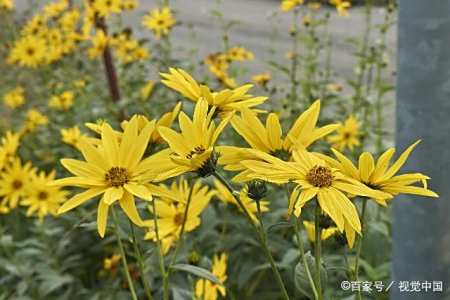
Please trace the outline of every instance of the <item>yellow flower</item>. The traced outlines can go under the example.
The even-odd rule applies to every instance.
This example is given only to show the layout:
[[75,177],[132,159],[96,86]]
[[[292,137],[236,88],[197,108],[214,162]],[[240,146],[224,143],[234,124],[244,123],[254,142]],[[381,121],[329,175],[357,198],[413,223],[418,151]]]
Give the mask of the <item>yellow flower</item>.
[[203,99],[207,101],[209,105],[215,107],[218,111],[218,113],[229,113],[247,108],[252,108],[266,101],[268,97],[255,97],[247,93],[252,86],[249,84],[230,90],[231,89],[226,89],[219,92],[211,92],[207,86],[198,84],[188,73],[181,69],[170,68],[170,73],[160,73],[163,78],[162,83],[180,93],[185,97],[195,102],[201,99]]
[[132,10],[138,7],[138,0],[122,0],[121,6],[123,10]]
[[289,11],[300,5],[302,5],[304,2],[304,0],[282,0],[280,7],[281,10],[285,12]]
[[44,63],[48,54],[46,41],[42,38],[35,36],[28,35],[30,36],[25,36],[16,41],[15,41],[14,45],[9,54],[8,63],[17,64],[23,66],[35,68]]
[[149,57],[150,55],[149,51],[145,48],[141,47],[138,41],[130,36],[132,35],[128,33],[122,33],[112,38],[110,43],[114,47],[115,53],[117,57],[121,63],[126,64],[139,60],[144,59]]
[[253,82],[262,86],[266,86],[267,84],[271,79],[271,74],[267,72],[265,72],[263,73],[257,74],[252,77],[252,80]]
[[341,84],[335,83],[330,83],[326,85],[327,90],[331,92],[341,92],[343,90],[343,86]]
[[[308,109],[299,116],[292,127],[284,137],[278,116],[274,113],[270,113],[267,118],[265,127],[254,113],[248,110],[241,110],[241,116],[234,116],[231,123],[236,132],[243,137],[252,149],[256,149],[266,153],[288,158],[290,152],[297,147],[305,148],[335,130],[339,125],[333,124],[318,128],[316,126],[320,110],[320,101],[318,100],[311,105]],[[258,159],[248,151],[251,148],[242,148],[234,146],[220,146],[216,148],[220,154],[218,162],[222,165],[226,165],[225,170],[237,171],[245,169],[241,162],[244,159]],[[244,180],[246,172],[245,171],[235,177],[234,180]]]
[[200,279],[196,281],[195,288],[195,295],[197,299],[206,300],[214,300],[218,299],[219,293],[222,297],[226,297],[226,290],[223,285],[227,279],[227,266],[228,256],[226,253],[222,253],[222,254],[214,256],[212,266],[212,273],[222,284],[222,286],[205,279]]
[[32,167],[31,163],[29,162],[24,165],[22,165],[20,158],[15,158],[13,162],[7,165],[3,171],[0,176],[0,196],[3,197],[2,201],[2,205],[8,205],[12,209],[16,208],[19,202],[27,193],[29,188],[29,184],[36,171],[36,169]]
[[108,257],[104,258],[103,265],[103,269],[112,273],[115,273],[117,270],[117,268],[121,259],[121,255],[115,254],[114,254],[110,257]]
[[[177,133],[171,128],[160,126],[158,129],[160,135],[169,145],[173,153],[170,157],[175,166],[174,166],[180,174],[185,172],[196,171],[203,173],[205,167],[210,159],[214,160],[213,156],[214,146],[220,134],[229,121],[230,117],[223,119],[217,127],[212,119],[215,112],[215,106],[208,111],[208,104],[205,100],[201,99],[196,104],[192,120],[182,111],[178,117],[181,133]],[[202,174],[205,176],[210,174]]]
[[285,184],[292,181],[297,184],[290,196],[289,203],[288,214],[294,213],[298,217],[301,212],[301,208],[309,201],[314,198],[317,198],[319,204],[324,213],[330,217],[336,224],[340,231],[343,233],[346,223],[355,231],[360,233],[361,227],[360,222],[356,208],[346,195],[347,193],[369,197],[380,197],[380,193],[388,199],[390,195],[377,191],[372,190],[358,181],[342,174],[339,170],[329,167],[326,162],[313,154],[301,149],[298,149],[293,152],[293,161],[286,162],[265,153],[255,150],[251,150],[256,156],[265,161],[248,160],[241,163],[250,171],[248,175],[250,178],[263,180],[279,184]]
[[0,8],[7,10],[13,10],[14,8],[14,1],[12,0],[0,0]]
[[121,0],[94,0],[92,6],[93,10],[100,16],[103,17],[107,17],[111,15],[111,14],[120,13],[122,9],[121,6]]
[[334,5],[335,6],[339,16],[345,16],[345,17],[349,15],[348,10],[349,7],[350,9],[351,4],[349,1],[339,0],[330,0],[330,4]]
[[145,101],[146,100],[150,97],[154,88],[155,84],[155,83],[153,80],[149,80],[140,90],[140,94],[141,100]]
[[48,4],[44,6],[43,10],[44,14],[45,17],[50,18],[55,17],[63,12],[68,6],[69,5],[68,0],[59,0],[59,1],[48,3]]
[[20,139],[21,135],[18,133],[14,133],[10,131],[7,131],[5,135],[1,138],[0,143],[1,141],[0,152],[0,169],[2,169],[5,164],[6,163],[10,162],[15,158],[17,151],[18,148],[20,144]]
[[20,203],[22,205],[28,207],[26,214],[28,216],[37,215],[41,221],[45,216],[50,215],[56,216],[61,203],[65,201],[68,194],[68,192],[60,189],[59,187],[49,186],[47,185],[54,180],[56,172],[53,171],[47,175],[42,171],[38,174],[34,174],[31,178],[26,193]]
[[151,10],[148,14],[144,16],[142,24],[147,28],[153,31],[157,39],[159,39],[163,36],[169,35],[169,32],[176,23],[176,21],[173,16],[170,7],[164,7],[160,9],[155,9]]
[[[207,186],[203,186],[200,180],[196,181],[191,188],[188,182],[182,176],[178,183],[174,182],[170,187],[162,184],[153,188],[154,194],[160,199],[155,199],[154,201],[156,211],[149,205],[150,212],[156,215],[157,219],[158,231],[159,237],[161,241],[163,254],[166,254],[179,237],[183,223],[185,223],[184,232],[190,232],[197,228],[201,222],[200,215],[207,206],[209,202],[216,192],[209,190]],[[144,239],[157,240],[153,218],[144,222],[148,229]],[[191,194],[191,202],[187,214],[186,219],[184,218],[190,192]]]
[[10,211],[9,207],[0,203],[0,214],[8,214]]
[[99,29],[97,29],[95,36],[91,37],[92,46],[88,51],[88,56],[92,59],[102,55],[109,42],[109,38],[108,37],[103,30]]
[[25,124],[21,131],[22,134],[26,132],[32,132],[36,127],[49,124],[48,123],[48,118],[35,109],[31,109],[27,112]]
[[[327,160],[331,166],[340,169],[343,174],[362,182],[373,189],[381,191],[389,194],[395,196],[402,193],[432,197],[439,197],[436,193],[427,188],[427,181],[431,178],[421,173],[409,173],[396,175],[404,164],[415,147],[421,141],[419,140],[407,148],[391,166],[389,166],[392,158],[395,152],[395,148],[390,148],[381,155],[375,163],[373,156],[368,152],[363,152],[359,158],[358,168],[347,158],[341,153],[332,148],[337,160],[329,158]],[[374,199],[380,204],[385,205],[385,202],[375,197]],[[422,186],[415,185],[415,183],[422,183]]]
[[3,96],[3,100],[5,105],[13,109],[19,107],[23,105],[25,101],[24,92],[26,91],[21,87],[19,86],[14,89],[10,91]]
[[58,110],[63,110],[65,111],[70,109],[73,105],[74,100],[74,96],[75,96],[73,91],[64,91],[63,93],[59,95],[55,95],[51,97],[48,103],[49,107],[54,108]]
[[[255,201],[249,198],[248,193],[248,188],[246,185],[241,191],[239,196],[242,203],[248,212],[251,218],[255,222],[257,222],[256,214],[258,210],[257,209],[257,205]],[[219,181],[215,179],[214,181],[214,185],[217,192],[217,197],[225,203],[230,203],[237,206],[241,210],[235,198],[227,188]],[[261,212],[265,212],[269,211],[268,204],[269,206],[269,202],[264,200],[259,200],[260,204]]]
[[92,144],[99,144],[100,140],[93,138],[90,137],[84,134],[82,134],[78,126],[75,126],[71,128],[64,128],[60,129],[60,131],[61,137],[63,142],[73,146],[77,148],[79,148],[79,144],[81,140],[84,140]]
[[155,122],[150,123],[138,133],[138,123],[137,118],[133,117],[127,127],[119,141],[109,124],[103,122],[101,134],[101,144],[97,147],[82,139],[78,145],[86,161],[71,159],[62,159],[61,162],[64,167],[75,176],[61,179],[54,181],[52,185],[63,186],[75,186],[87,189],[81,193],[77,194],[63,204],[57,213],[64,213],[101,194],[97,212],[97,223],[99,235],[103,238],[106,230],[109,207],[118,201],[123,210],[132,222],[139,226],[143,225],[135,204],[134,196],[147,200],[152,200],[152,195],[146,184],[156,179],[157,173],[153,172],[152,165],[158,164],[149,157],[143,160],[142,159],[151,135],[155,127]]
[[250,51],[246,49],[243,47],[239,47],[235,46],[237,47],[232,47],[229,49],[228,50],[226,55],[228,59],[236,61],[241,61],[250,60],[254,59],[254,54]]
[[333,136],[328,137],[328,142],[332,143],[332,147],[339,149],[341,151],[347,148],[351,151],[353,151],[354,147],[359,147],[360,143],[359,139],[361,134],[359,128],[360,130],[360,122],[353,116],[349,116],[341,125],[337,130],[336,134],[332,135]]
[[[304,224],[307,234],[308,238],[311,242],[315,242],[315,226],[313,222],[305,221],[303,221],[303,226]],[[330,227],[321,230],[321,240],[326,240],[335,234],[339,232],[338,228],[336,227]]]

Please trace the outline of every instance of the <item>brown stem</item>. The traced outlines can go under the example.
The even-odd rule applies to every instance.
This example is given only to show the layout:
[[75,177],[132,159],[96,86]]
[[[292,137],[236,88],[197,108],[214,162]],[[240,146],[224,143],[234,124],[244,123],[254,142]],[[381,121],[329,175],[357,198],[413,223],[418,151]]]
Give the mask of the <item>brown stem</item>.
[[[105,73],[107,80],[111,98],[113,102],[118,103],[121,99],[121,94],[116,70],[113,58],[110,47],[107,45],[104,50],[102,56],[105,69]],[[97,18],[96,21],[97,28],[102,29],[107,36],[107,32],[108,33],[106,24],[104,18]],[[119,109],[119,118],[120,120],[124,119],[125,115],[123,109]]]

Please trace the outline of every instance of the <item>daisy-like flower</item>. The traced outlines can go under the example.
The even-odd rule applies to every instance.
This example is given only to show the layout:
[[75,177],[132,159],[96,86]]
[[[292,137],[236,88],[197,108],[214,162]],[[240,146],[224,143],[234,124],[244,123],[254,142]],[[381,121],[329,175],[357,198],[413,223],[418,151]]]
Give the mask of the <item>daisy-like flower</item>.
[[[172,111],[167,112],[160,117],[160,118],[156,120],[156,129],[158,129],[160,127],[171,127],[176,118],[181,110],[182,104],[180,101],[175,106]],[[155,130],[151,136],[150,141],[152,143],[156,143],[160,144],[164,142],[159,133],[159,131]],[[141,115],[137,115],[138,121],[139,127],[138,125],[139,130],[145,127],[150,121],[145,116]],[[121,128],[125,129],[128,123],[126,120],[121,123]]]
[[219,255],[214,255],[213,260],[211,273],[223,284],[218,286],[218,284],[205,279],[200,279],[196,281],[195,288],[195,295],[197,299],[206,300],[218,300],[219,294],[223,297],[227,296],[226,295],[226,290],[223,285],[227,279],[227,266],[228,256],[226,253],[222,253]]
[[[399,194],[410,194],[431,197],[439,197],[436,193],[427,188],[427,181],[431,178],[421,173],[409,173],[397,175],[401,168],[406,162],[410,154],[420,141],[419,140],[407,148],[398,158],[394,163],[390,165],[391,160],[395,152],[395,148],[390,148],[381,155],[376,162],[372,155],[368,152],[363,152],[359,158],[358,169],[350,159],[346,158],[343,154],[332,148],[337,160],[327,157],[327,162],[332,166],[340,169],[342,173],[363,183],[375,190],[378,190],[389,194],[393,197]],[[380,204],[385,205],[385,200],[374,198]],[[417,183],[422,183],[422,186],[414,185]]]
[[349,1],[339,0],[330,0],[330,4],[331,4],[335,6],[339,16],[343,16],[346,17],[349,15],[348,10],[351,6],[351,4]]
[[13,10],[14,8],[14,0],[0,0],[0,8],[7,10]]
[[122,10],[121,4],[122,0],[94,0],[92,4],[92,8],[99,16],[103,17],[107,17],[111,15],[111,14],[120,13]]
[[205,85],[198,84],[188,73],[181,69],[170,68],[169,73],[160,73],[163,78],[162,83],[176,91],[192,101],[196,102],[202,99],[206,100],[210,106],[216,107],[218,113],[228,113],[241,110],[244,108],[253,108],[253,107],[263,103],[267,100],[267,97],[255,97],[247,93],[253,85],[249,84],[233,89],[226,89],[219,92],[213,92]]
[[[158,233],[161,243],[163,253],[166,254],[172,246],[179,238],[182,227],[184,222],[184,232],[190,232],[197,228],[201,222],[200,215],[207,206],[209,202],[214,195],[216,191],[209,190],[207,186],[202,185],[200,180],[196,181],[191,188],[188,182],[182,176],[178,183],[174,181],[170,187],[163,184],[153,188],[155,194],[160,199],[155,199],[154,201],[156,211],[153,211],[153,207],[149,206],[150,212],[156,215],[157,219]],[[145,220],[144,224],[149,229],[144,239],[157,240],[154,219]],[[191,194],[190,205],[187,214],[186,219],[184,218],[187,204],[189,199],[189,194]]]
[[41,221],[45,216],[50,215],[56,216],[61,203],[65,201],[68,194],[68,192],[57,187],[47,185],[54,180],[56,172],[53,171],[47,175],[42,170],[40,173],[32,176],[28,186],[27,191],[20,203],[22,205],[28,207],[26,214],[28,216],[37,215]]
[[142,159],[152,133],[155,127],[155,122],[151,122],[138,133],[138,121],[135,116],[129,123],[119,140],[110,125],[105,122],[102,126],[101,137],[101,143],[97,148],[83,139],[78,145],[86,161],[71,159],[62,159],[61,162],[64,167],[75,176],[56,180],[52,184],[56,186],[74,186],[88,189],[71,198],[62,205],[58,213],[64,213],[82,204],[88,200],[97,196],[102,195],[98,205],[97,225],[100,236],[104,237],[107,224],[107,219],[109,207],[117,202],[132,222],[139,226],[144,225],[135,206],[135,196],[145,200],[152,200],[152,195],[147,184],[151,181],[156,180],[157,174],[153,172],[152,165],[158,165],[151,156],[143,160]]
[[181,130],[181,134],[170,128],[160,126],[158,130],[162,138],[169,144],[170,148],[173,152],[170,156],[172,163],[178,174],[192,171],[197,172],[202,176],[208,176],[212,172],[211,167],[214,167],[216,160],[214,156],[214,146],[220,134],[227,124],[231,116],[222,120],[217,127],[212,119],[215,112],[215,106],[208,111],[208,103],[202,99],[196,103],[192,120],[183,112],[180,112],[178,119]]
[[297,217],[301,214],[301,209],[306,203],[314,198],[317,198],[318,203],[325,214],[329,216],[336,224],[339,229],[342,233],[347,226],[360,234],[361,226],[356,208],[345,193],[369,197],[380,197],[380,193],[388,199],[391,195],[373,190],[356,180],[344,175],[337,169],[332,168],[323,160],[303,149],[298,149],[293,152],[293,161],[286,162],[265,153],[259,151],[253,150],[254,154],[260,157],[264,161],[248,160],[241,163],[250,170],[248,176],[252,178],[272,182],[278,184],[284,184],[292,181],[297,184],[290,197],[289,202],[288,214],[294,213]]
[[142,24],[147,28],[153,31],[153,32],[158,40],[163,36],[168,35],[173,26],[176,24],[176,21],[172,14],[170,7],[164,7],[160,9],[153,9],[146,15],[143,18]]
[[92,46],[88,51],[88,56],[92,59],[98,57],[102,55],[109,42],[109,38],[108,37],[103,30],[97,28],[95,36],[91,37]]
[[250,51],[242,47],[234,46],[236,47],[232,47],[227,51],[226,55],[229,60],[236,61],[240,61],[253,60],[254,58],[254,54]]
[[114,254],[109,257],[105,257],[103,261],[103,270],[108,272],[112,275],[114,275],[116,274],[120,263],[121,257],[122,256],[118,254]]
[[59,95],[55,95],[51,97],[48,103],[49,107],[59,110],[63,110],[64,111],[68,110],[73,106],[74,100],[75,95],[73,91],[65,91]]
[[42,38],[37,36],[28,35],[23,37],[16,41],[14,45],[9,54],[8,63],[17,64],[23,66],[35,68],[44,63],[45,63],[47,54],[48,54],[46,41]]
[[[226,186],[222,184],[219,180],[215,179],[214,181],[214,185],[217,192],[216,197],[226,204],[230,203],[237,206],[241,211],[241,209],[235,198],[227,188]],[[239,196],[242,203],[251,217],[252,221],[257,222],[256,214],[258,210],[257,209],[257,203],[248,196],[248,188],[246,185],[241,191]],[[269,211],[268,204],[269,206],[269,201],[267,201],[263,200],[259,200],[260,204],[261,212],[265,212]]]
[[[311,242],[315,242],[315,226],[314,222],[307,221],[303,221],[303,224],[306,230],[306,231],[308,238]],[[321,230],[321,240],[326,240],[335,234],[339,232],[338,228],[333,226],[331,227],[325,228]]]
[[14,133],[11,131],[7,131],[5,135],[1,138],[0,143],[0,154],[1,160],[0,167],[3,168],[4,164],[13,161],[16,156],[17,150],[20,144],[20,139],[21,135],[18,133]]
[[6,165],[6,166],[0,177],[0,197],[3,197],[2,201],[2,205],[7,205],[12,209],[16,208],[20,200],[27,194],[29,186],[30,181],[35,175],[36,169],[28,161],[24,166],[19,158],[15,158],[15,160],[11,163]]
[[341,125],[336,131],[336,134],[328,137],[328,142],[332,143],[332,147],[342,151],[346,148],[353,152],[354,147],[358,147],[360,144],[360,129],[361,123],[353,116],[349,116]]
[[21,134],[23,134],[27,132],[31,132],[39,126],[43,126],[48,124],[48,118],[37,110],[35,109],[31,109],[27,112],[26,117],[25,124],[21,130]]
[[62,141],[67,144],[74,146],[77,149],[81,140],[85,140],[90,143],[93,144],[99,144],[99,140],[94,138],[92,138],[85,134],[81,133],[81,132],[78,126],[75,126],[71,128],[62,128],[60,131]]
[[[317,123],[320,110],[320,101],[318,100],[311,105],[308,109],[299,116],[292,127],[284,137],[278,116],[272,112],[267,117],[265,126],[254,113],[249,110],[241,110],[241,116],[234,116],[231,123],[236,132],[244,138],[251,148],[242,148],[234,146],[220,146],[216,148],[220,154],[218,163],[225,166],[225,170],[238,171],[246,169],[241,163],[243,159],[259,159],[247,150],[255,149],[270,154],[286,158],[287,159],[291,151],[296,147],[300,147],[305,148],[338,128],[339,124],[333,124],[322,127],[316,128]],[[246,170],[236,176],[234,180],[241,180],[245,178]]]
[[285,12],[289,11],[297,7],[298,6],[302,5],[304,2],[304,0],[282,0],[282,1],[280,5],[280,9]]
[[5,94],[3,97],[3,100],[4,104],[10,108],[14,109],[19,107],[23,105],[25,101],[25,95],[24,97],[25,90],[21,87],[19,86]]
[[252,81],[257,84],[262,86],[266,86],[267,84],[271,79],[271,74],[267,72],[265,72],[263,73],[257,74],[252,77]]

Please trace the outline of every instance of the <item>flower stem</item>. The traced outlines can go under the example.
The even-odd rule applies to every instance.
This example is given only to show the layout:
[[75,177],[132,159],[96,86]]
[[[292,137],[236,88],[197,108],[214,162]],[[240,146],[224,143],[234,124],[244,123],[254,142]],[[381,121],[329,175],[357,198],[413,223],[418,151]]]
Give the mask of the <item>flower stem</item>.
[[163,298],[164,300],[168,300],[169,298],[169,292],[168,275],[167,275],[165,266],[164,261],[164,256],[162,251],[161,242],[159,235],[158,224],[157,219],[157,215],[155,202],[154,198],[152,201],[153,217],[155,234],[157,242],[158,254],[160,270],[163,282]]
[[129,220],[130,224],[131,232],[132,233],[133,245],[141,275],[141,279],[144,289],[144,291],[148,299],[149,300],[153,300],[153,298],[151,294],[151,290],[148,283],[145,273],[143,258],[142,254],[135,232],[133,223]]
[[[239,197],[235,197],[233,192],[235,192],[233,188],[227,180],[219,173],[216,171],[211,174],[217,179],[223,184],[224,184],[232,195],[239,206],[246,216],[256,233],[258,241],[268,260],[271,267],[273,273],[281,291],[284,299],[289,300],[290,299],[280,274],[277,268],[274,260],[268,247],[267,241],[267,237],[263,227],[256,225],[253,221],[247,209],[240,199]],[[260,210],[257,215],[260,216]],[[259,220],[261,225],[263,223]]]
[[316,204],[315,213],[315,254],[316,276],[316,285],[318,297],[317,298],[318,300],[322,300],[323,298],[321,282],[321,230],[319,222],[320,218],[321,208],[320,209],[319,203]]
[[[366,213],[367,200],[363,198],[363,201],[360,219],[361,219],[361,235],[358,242],[358,246],[356,254],[354,271],[355,273],[355,281],[358,282],[359,280],[359,264],[362,247],[363,240],[364,236],[364,225]],[[360,289],[358,289],[357,298],[359,300],[363,299],[362,298]]]
[[311,272],[304,253],[304,249],[303,242],[301,239],[300,232],[300,228],[298,223],[299,219],[295,217],[294,220],[294,228],[297,241],[297,242],[299,246],[299,251],[302,262],[310,284],[311,288],[313,292],[315,300],[316,299],[318,299],[318,294],[315,285],[314,280],[312,277]]
[[128,265],[126,257],[126,254],[121,240],[118,228],[119,228],[118,220],[116,214],[115,210],[113,206],[111,206],[111,208],[114,224],[114,229],[119,248],[120,254],[121,254],[122,262],[124,270],[127,280],[130,292],[133,300],[138,300],[134,286],[132,279],[129,272]]

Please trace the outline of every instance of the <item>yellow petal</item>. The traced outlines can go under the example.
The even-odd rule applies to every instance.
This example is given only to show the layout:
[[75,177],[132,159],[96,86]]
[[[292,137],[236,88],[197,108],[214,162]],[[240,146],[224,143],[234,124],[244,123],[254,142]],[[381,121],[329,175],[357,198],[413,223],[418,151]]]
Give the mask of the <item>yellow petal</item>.
[[105,188],[101,187],[102,188],[92,188],[88,190],[78,194],[74,196],[68,200],[59,208],[58,213],[59,214],[65,213],[66,212],[82,204],[88,200],[104,192]]
[[99,201],[99,203],[97,213],[97,226],[99,235],[103,238],[105,234],[107,223],[107,221],[109,206],[102,200]]
[[119,203],[121,207],[131,221],[138,226],[143,226],[143,222],[137,210],[135,203],[134,198],[131,194],[126,192],[123,197],[119,201]]
[[104,195],[103,200],[107,205],[111,205],[112,204],[116,201],[121,199],[123,195],[124,192],[122,187],[111,187],[106,190]]
[[143,185],[140,185],[129,183],[124,185],[125,189],[132,194],[142,199],[150,201],[152,200],[152,195],[148,189]]
[[360,155],[359,160],[359,167],[361,179],[363,182],[368,183],[371,175],[375,167],[374,160],[372,156],[369,152],[365,152]]

